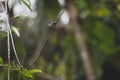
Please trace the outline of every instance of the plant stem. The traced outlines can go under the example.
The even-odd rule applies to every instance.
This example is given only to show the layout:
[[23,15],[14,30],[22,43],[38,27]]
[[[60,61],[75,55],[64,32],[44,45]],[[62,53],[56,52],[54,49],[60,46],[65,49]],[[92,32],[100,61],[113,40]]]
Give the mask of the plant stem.
[[7,40],[8,52],[8,80],[10,80],[10,41],[9,30],[7,33]]
[[58,23],[61,17],[65,11],[65,9],[61,9],[63,10],[60,12],[56,21],[56,25]]
[[11,30],[10,28],[10,36],[12,44],[12,45],[16,59],[20,68],[22,69],[23,67],[21,64],[17,54],[14,42]]

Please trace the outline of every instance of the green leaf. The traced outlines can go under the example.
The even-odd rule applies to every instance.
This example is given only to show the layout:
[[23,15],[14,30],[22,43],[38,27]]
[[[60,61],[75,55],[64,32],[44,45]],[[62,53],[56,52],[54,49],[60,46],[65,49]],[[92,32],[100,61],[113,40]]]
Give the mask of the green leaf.
[[32,74],[29,70],[25,69],[23,70],[22,71],[23,78],[24,77],[32,78],[33,80],[33,75]]
[[33,70],[29,70],[32,74],[35,73],[42,73],[42,71],[38,69],[31,69]]
[[42,71],[38,69],[30,69],[32,70],[23,69],[22,72],[22,74],[24,77],[33,79],[33,74],[36,73],[41,73]]
[[0,64],[3,64],[3,60],[1,56],[0,59]]
[[29,8],[30,11],[32,11],[31,4],[30,0],[21,0],[22,3],[26,5],[25,6]]
[[20,32],[19,34],[18,28],[17,28],[13,26],[12,25],[12,29],[15,34],[19,37],[20,37]]

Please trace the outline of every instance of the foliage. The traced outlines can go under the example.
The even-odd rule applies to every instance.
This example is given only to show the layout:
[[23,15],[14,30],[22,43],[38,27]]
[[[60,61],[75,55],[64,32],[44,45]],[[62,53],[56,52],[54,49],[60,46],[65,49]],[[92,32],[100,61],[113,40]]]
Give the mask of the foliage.
[[[56,20],[60,11],[64,8],[59,5],[59,4],[57,0],[52,1],[48,0],[36,0],[36,2],[35,7],[36,5],[35,13],[38,15],[34,18],[24,18],[23,15],[13,16],[11,19],[11,26],[12,30],[15,34],[13,36],[15,40],[15,44],[20,60],[23,64],[25,67],[29,67],[29,61],[33,56],[34,55],[39,42],[43,40],[47,37],[47,42],[41,53],[40,57],[33,66],[33,69],[29,69],[23,68],[22,70],[15,64],[11,64],[12,72],[12,80],[14,80],[18,79],[19,73],[22,73],[22,77],[26,80],[33,79],[38,80],[46,79],[50,79],[54,80],[54,78],[58,79],[73,80],[86,80],[85,72],[81,58],[79,55],[78,45],[77,47],[76,42],[74,39],[73,30],[74,27],[69,24],[70,22],[66,25],[64,25],[60,20],[55,31],[50,29],[48,32],[48,28],[47,24],[52,20]],[[73,2],[71,5],[75,6],[77,10],[78,14],[78,22],[81,26],[81,30],[84,34],[85,39],[87,48],[91,59],[94,71],[96,78],[103,80],[108,80],[104,79],[104,75],[107,78],[107,77],[108,76],[103,73],[109,72],[108,68],[103,67],[109,64],[105,62],[109,62],[113,67],[115,70],[116,68],[119,73],[120,67],[119,61],[120,43],[120,22],[119,24],[120,18],[120,5],[119,0],[79,0],[73,1],[75,0],[69,0]],[[6,56],[7,51],[6,46],[6,33],[2,32],[0,32],[0,54],[2,58],[0,58],[0,65],[8,66],[3,62],[7,63]],[[31,12],[32,10],[31,4],[30,0],[19,0],[21,4],[22,2]],[[5,73],[4,74],[0,72],[0,74],[1,80],[3,80],[1,76],[7,77],[6,76],[6,69],[3,69]],[[38,74],[33,74],[36,73],[41,73],[41,69],[45,74],[44,75]],[[11,54],[12,58],[12,62],[15,58],[13,54]],[[17,78],[13,77],[16,75]],[[12,12],[12,7],[11,10]],[[111,66],[106,66],[109,67]]]
[[25,77],[33,79],[33,74],[36,73],[41,73],[42,71],[38,69],[32,69],[30,70],[24,69],[23,68],[22,73],[23,78],[27,78]]
[[25,4],[26,7],[30,9],[28,10],[31,10],[32,12],[31,4],[30,0],[19,0],[24,4]]
[[0,64],[4,63],[3,62],[3,59],[0,57]]
[[[41,73],[42,71],[38,69],[28,69],[30,70],[23,68],[22,68],[19,66],[18,65],[16,66],[14,62],[12,63],[14,64],[10,65],[10,70],[12,71],[12,75],[13,74],[17,72],[17,74],[15,74],[17,77],[18,74],[22,74],[23,75],[19,76],[18,77],[22,78],[21,77],[25,80],[28,80],[29,78],[34,79],[34,76],[32,76],[36,73]],[[30,8],[28,9],[32,11],[31,7],[31,3],[30,0],[21,0],[22,3],[26,5],[26,7]],[[18,30],[19,30],[19,28],[12,26],[11,28],[14,33],[19,37],[20,37],[20,34]],[[0,66],[4,67],[8,67],[8,64],[4,64],[3,61],[2,57],[0,57]],[[7,36],[3,34],[8,34],[5,32],[0,32],[1,38],[3,38]],[[19,18],[17,17],[19,16],[12,18],[13,19]],[[18,79],[15,77],[13,78],[11,79]],[[4,23],[5,22],[1,22],[0,24]],[[12,35],[11,32],[10,35]],[[13,42],[12,45],[14,45]],[[8,12],[8,14],[9,14],[9,13]],[[12,41],[13,41],[13,40],[12,39]],[[14,47],[14,49],[15,49],[15,48]],[[18,62],[18,64],[19,64],[19,63]]]

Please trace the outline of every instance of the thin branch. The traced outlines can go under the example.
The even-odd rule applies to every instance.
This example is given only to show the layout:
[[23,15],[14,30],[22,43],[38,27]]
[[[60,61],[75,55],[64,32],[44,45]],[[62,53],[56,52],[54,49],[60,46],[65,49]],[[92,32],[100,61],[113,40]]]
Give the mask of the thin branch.
[[32,58],[29,62],[29,67],[28,68],[32,67],[33,65],[38,59],[40,55],[46,44],[48,40],[49,34],[50,29],[52,28],[56,28],[57,24],[59,21],[65,10],[64,8],[59,14],[58,17],[55,22],[52,22],[52,23],[48,25],[47,36],[46,38],[41,41],[39,41],[38,45]]
[[[9,32],[8,30],[8,32],[10,36],[11,40],[14,53],[17,61],[20,68],[22,69],[23,67],[20,62],[17,54],[14,42],[11,30],[9,22],[9,20],[7,20],[7,24]],[[7,7],[8,9],[8,4],[9,0],[5,0],[5,6],[6,14],[8,14],[8,10]],[[9,19],[9,18],[8,17],[8,19]]]
[[[7,40],[8,52],[8,77],[7,75],[8,80],[10,80],[10,42],[9,29],[7,32]],[[7,15],[7,6],[8,0],[5,0],[5,9]],[[7,20],[8,25],[6,26],[9,27],[9,22]]]
[[11,29],[10,30],[10,36],[12,44],[12,45],[16,59],[20,68],[22,69],[23,67],[21,64],[16,51],[15,45],[12,34]]
[[32,58],[29,62],[29,68],[33,66],[34,63],[38,60],[39,56],[44,48],[46,44],[48,39],[44,38],[46,39],[44,39],[41,41],[39,41],[38,45]]
[[63,10],[60,12],[56,21],[56,25],[58,23],[61,17],[65,11],[65,9],[61,9]]
[[9,30],[7,33],[7,40],[8,52],[8,80],[10,80],[10,41]]
[[51,27],[48,29],[55,28],[56,28],[57,24],[59,21],[61,17],[65,11],[65,9],[62,9],[62,11],[60,11],[58,16],[57,19],[49,24],[48,23],[48,27]]

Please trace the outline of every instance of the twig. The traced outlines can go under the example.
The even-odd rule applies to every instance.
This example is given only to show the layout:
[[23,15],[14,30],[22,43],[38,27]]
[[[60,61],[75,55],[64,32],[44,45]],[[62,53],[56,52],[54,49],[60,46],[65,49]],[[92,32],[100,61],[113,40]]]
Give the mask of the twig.
[[65,9],[61,9],[63,10],[60,12],[56,21],[56,25],[58,23],[61,17],[65,11]]
[[52,28],[56,28],[57,24],[59,21],[65,10],[64,8],[62,11],[62,12],[59,13],[58,17],[55,22],[53,22],[50,24],[48,24],[47,36],[48,37],[44,39],[38,43],[37,49],[36,49],[34,54],[32,58],[29,62],[29,64],[28,68],[32,67],[34,63],[38,60],[39,56],[44,48],[48,40],[49,34],[50,29]]
[[[8,77],[7,75],[8,80],[10,80],[10,42],[9,29],[7,32],[7,40],[8,52]],[[5,0],[5,9],[7,15],[7,6],[8,0]],[[9,22],[7,20],[8,25],[6,26],[9,27]]]
[[51,27],[48,29],[52,28],[56,28],[57,24],[59,21],[61,17],[65,11],[65,9],[62,9],[62,11],[60,11],[58,16],[57,19],[49,24],[48,23],[48,27]]
[[[20,62],[17,54],[14,42],[11,30],[9,22],[9,20],[7,21],[9,32],[9,33],[11,40],[14,53],[17,61],[20,68],[22,69],[23,67]],[[8,6],[8,1],[10,0],[5,0],[5,10],[7,15],[8,13],[8,8],[7,10]]]
[[[7,18],[7,22],[6,20],[7,24],[7,29],[8,27],[7,36],[8,50],[8,80],[10,80],[10,37],[11,39],[12,45],[14,52],[16,58],[19,66],[22,70],[23,67],[20,62],[18,57],[17,54],[15,47],[13,38],[10,26],[9,22],[9,18]],[[10,0],[5,0],[5,8],[6,14],[8,17],[9,12],[8,14],[8,8],[7,10],[8,6],[8,1]]]
[[10,41],[9,30],[7,33],[7,40],[8,52],[8,80],[10,80]]
[[10,36],[12,44],[12,45],[16,59],[20,68],[22,69],[23,67],[21,64],[17,54],[14,42],[11,30],[10,28]]
[[38,43],[37,49],[36,49],[34,54],[32,58],[29,62],[29,67],[28,68],[32,67],[35,62],[36,62],[39,57],[39,56],[44,48],[46,44],[48,39],[44,38],[46,39],[44,39]]

